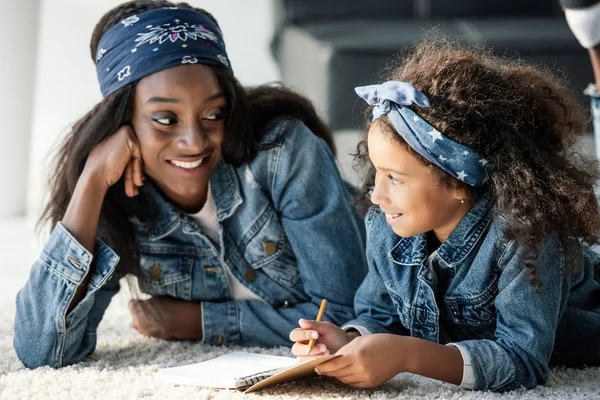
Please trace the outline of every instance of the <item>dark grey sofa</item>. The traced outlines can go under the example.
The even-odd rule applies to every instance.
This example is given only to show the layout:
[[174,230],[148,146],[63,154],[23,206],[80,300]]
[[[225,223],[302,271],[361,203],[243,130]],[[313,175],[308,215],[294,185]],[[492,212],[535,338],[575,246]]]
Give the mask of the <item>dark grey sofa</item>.
[[[557,0],[345,0],[274,0],[276,31],[271,48],[280,68],[283,82],[310,98],[333,129],[355,129],[361,125],[364,106],[352,92],[355,86],[373,83],[377,80],[379,71],[394,58],[394,54],[417,41],[429,28],[439,26],[442,33],[451,37],[463,38],[472,43],[489,45],[499,54],[518,55],[564,73],[571,87],[580,93],[593,77],[587,52],[581,48],[569,29]],[[582,94],[582,104],[586,104]]]

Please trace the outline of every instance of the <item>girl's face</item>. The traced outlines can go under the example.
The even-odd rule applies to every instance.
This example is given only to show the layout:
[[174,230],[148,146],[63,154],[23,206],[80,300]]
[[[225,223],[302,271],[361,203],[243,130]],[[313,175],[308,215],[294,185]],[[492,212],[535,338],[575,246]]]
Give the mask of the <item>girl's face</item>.
[[145,174],[149,176],[169,199],[183,210],[189,212],[197,212],[206,200],[210,175],[221,157],[221,148],[225,133],[225,124],[226,98],[214,71],[208,66],[196,64],[179,66],[160,71],[141,79],[136,87],[132,125],[139,141]]
[[[396,234],[402,237],[408,237],[427,232],[433,231],[439,241],[443,243],[473,205],[461,191],[444,188],[431,173],[430,168],[426,167],[410,153],[404,145],[390,138],[388,133],[381,131],[383,124],[376,122],[372,124],[368,137],[368,144],[369,156],[376,170],[375,187],[371,196],[372,203],[379,206],[386,215],[386,220]],[[464,197],[464,203],[460,202]]]

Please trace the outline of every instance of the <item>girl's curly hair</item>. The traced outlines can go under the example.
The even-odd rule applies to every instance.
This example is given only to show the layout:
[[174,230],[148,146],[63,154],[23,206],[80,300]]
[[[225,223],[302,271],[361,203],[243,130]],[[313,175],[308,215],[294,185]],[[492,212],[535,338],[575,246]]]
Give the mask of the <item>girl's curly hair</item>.
[[[410,82],[428,97],[431,103],[429,108],[411,108],[445,135],[456,141],[471,147],[493,164],[494,168],[487,186],[479,189],[468,186],[430,163],[410,149],[395,132],[387,117],[380,118],[382,129],[407,147],[422,163],[430,168],[441,184],[449,188],[463,190],[474,200],[488,190],[495,200],[494,210],[508,217],[503,234],[507,239],[518,241],[533,249],[554,231],[565,245],[568,237],[577,237],[590,244],[599,242],[600,218],[594,186],[598,177],[598,168],[596,160],[574,151],[574,146],[585,131],[587,120],[574,95],[550,71],[528,65],[522,61],[495,56],[488,50],[473,48],[458,42],[432,37],[421,42],[396,64],[384,72],[384,79]],[[373,168],[368,157],[367,141],[363,140],[358,146],[355,163],[357,168],[366,167],[363,191],[365,199],[373,185]],[[370,116],[372,109],[368,108],[365,115]]]

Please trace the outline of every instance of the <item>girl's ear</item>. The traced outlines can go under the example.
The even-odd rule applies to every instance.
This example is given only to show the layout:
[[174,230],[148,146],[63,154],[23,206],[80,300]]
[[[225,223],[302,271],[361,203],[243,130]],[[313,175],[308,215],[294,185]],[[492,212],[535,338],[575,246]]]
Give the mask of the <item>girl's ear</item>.
[[456,189],[452,191],[452,197],[458,201],[462,203],[469,201],[469,196],[467,192],[465,190],[461,189]]

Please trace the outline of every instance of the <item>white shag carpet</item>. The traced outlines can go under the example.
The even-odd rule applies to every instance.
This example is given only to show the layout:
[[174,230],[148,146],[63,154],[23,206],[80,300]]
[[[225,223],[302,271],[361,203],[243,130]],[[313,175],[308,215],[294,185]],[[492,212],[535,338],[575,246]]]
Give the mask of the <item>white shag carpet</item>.
[[[91,357],[79,364],[59,369],[45,367],[33,370],[26,369],[17,358],[12,346],[13,340],[14,299],[0,298],[0,399],[162,399],[294,399],[306,398],[323,399],[494,399],[600,399],[600,368],[579,369],[553,369],[548,385],[528,391],[520,390],[502,394],[463,391],[451,385],[408,374],[402,374],[378,389],[366,390],[356,390],[335,381],[324,378],[316,378],[267,389],[260,392],[246,395],[236,391],[202,389],[196,387],[176,386],[155,382],[154,375],[159,368],[203,361],[241,348],[216,347],[186,342],[171,342],[145,338],[130,327],[131,320],[127,307],[129,296],[126,282],[121,292],[114,298],[99,328],[97,350]],[[269,349],[244,348],[248,351],[279,355],[291,355],[288,348]]]

